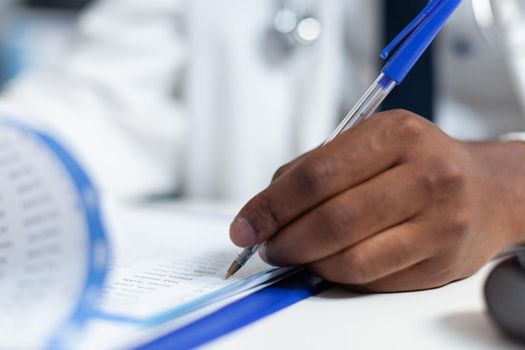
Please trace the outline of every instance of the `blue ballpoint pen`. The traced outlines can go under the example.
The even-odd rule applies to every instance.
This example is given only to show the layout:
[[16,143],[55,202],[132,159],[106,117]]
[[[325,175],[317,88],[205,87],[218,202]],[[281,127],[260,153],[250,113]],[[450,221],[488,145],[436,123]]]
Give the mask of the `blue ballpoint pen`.
[[[421,12],[380,54],[383,59],[390,58],[384,66],[380,75],[324,143],[323,146],[330,142],[341,133],[356,125],[373,114],[393,89],[402,82],[419,59],[429,46],[458,6],[462,0],[430,0]],[[257,251],[260,245],[255,245],[243,250],[228,269],[225,278],[229,278],[239,270]]]

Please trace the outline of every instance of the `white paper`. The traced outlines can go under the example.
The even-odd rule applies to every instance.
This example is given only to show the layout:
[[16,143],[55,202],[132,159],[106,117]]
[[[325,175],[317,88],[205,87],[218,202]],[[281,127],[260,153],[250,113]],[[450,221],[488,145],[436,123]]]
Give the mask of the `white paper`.
[[240,250],[231,243],[228,234],[228,226],[231,218],[217,215],[135,209],[108,209],[111,227],[114,255],[112,265],[100,308],[105,317],[147,324],[154,324],[174,318],[221,299],[250,289],[285,271],[263,263],[256,255],[239,273],[228,280],[224,279],[225,272]]
[[157,325],[144,327],[144,325],[131,323],[109,321],[104,319],[94,319],[88,325],[83,339],[78,348],[79,350],[104,349],[127,349],[136,348],[149,343],[160,337],[173,332],[212,313],[217,311],[222,308],[259,290],[269,286],[270,282],[268,282],[218,301],[214,302],[208,306],[204,306],[196,310],[164,322]]

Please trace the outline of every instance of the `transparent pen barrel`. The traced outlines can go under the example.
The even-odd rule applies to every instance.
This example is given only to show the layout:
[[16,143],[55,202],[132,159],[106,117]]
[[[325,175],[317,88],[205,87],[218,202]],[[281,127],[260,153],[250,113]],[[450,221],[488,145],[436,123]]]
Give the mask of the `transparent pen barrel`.
[[383,74],[381,74],[354,107],[346,116],[341,123],[325,142],[324,145],[330,142],[342,132],[353,127],[374,113],[380,105],[396,85],[395,81],[391,80]]

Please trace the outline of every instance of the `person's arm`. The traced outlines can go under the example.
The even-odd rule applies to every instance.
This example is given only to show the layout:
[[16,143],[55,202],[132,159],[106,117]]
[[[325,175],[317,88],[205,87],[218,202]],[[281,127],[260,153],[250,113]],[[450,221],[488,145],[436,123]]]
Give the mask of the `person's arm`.
[[104,192],[130,197],[173,190],[180,181],[180,158],[185,130],[184,107],[174,99],[176,82],[181,79],[181,71],[186,59],[186,45],[179,29],[183,14],[182,1],[138,0],[105,0],[92,7],[79,21],[76,41],[65,58],[50,71],[29,72],[15,81],[0,98],[0,112],[30,123],[49,132],[66,144],[80,160]]
[[525,242],[525,144],[518,142],[462,142],[446,135],[433,124],[409,112],[398,110],[377,114],[355,128],[344,133],[326,146],[315,150],[281,169],[270,186],[247,203],[232,224],[230,232],[233,242],[242,247],[266,241],[260,255],[267,261],[280,266],[303,264],[327,280],[372,291],[382,292],[416,290],[436,287],[471,275],[506,247]]

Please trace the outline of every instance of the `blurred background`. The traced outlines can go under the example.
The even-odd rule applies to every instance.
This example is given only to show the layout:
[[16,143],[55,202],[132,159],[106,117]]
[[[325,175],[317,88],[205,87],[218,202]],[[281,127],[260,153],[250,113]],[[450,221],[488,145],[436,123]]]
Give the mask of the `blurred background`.
[[[429,0],[133,0],[105,0],[79,23],[80,13],[95,1],[85,0],[0,0],[0,101],[12,114],[35,120],[76,143],[96,170],[103,172],[117,160],[122,163],[123,156],[101,161],[107,144],[119,143],[119,148],[138,170],[99,175],[118,178],[112,188],[134,173],[140,183],[153,178],[149,171],[159,170],[157,178],[171,185],[174,178],[180,178],[177,190],[191,197],[235,197],[244,199],[265,186],[277,167],[322,142],[375,78],[382,63],[377,53],[419,13]],[[525,129],[525,0],[464,0],[427,53],[422,57],[402,85],[394,91],[383,105],[383,109],[405,108],[431,120],[453,137],[474,140],[490,138]],[[96,149],[91,141],[96,137],[99,142]],[[130,181],[129,190],[140,187]]]
[[92,1],[88,0],[0,0],[0,89],[8,81],[25,69],[32,68],[46,67],[58,58],[70,41],[73,31],[71,30],[80,11]]

